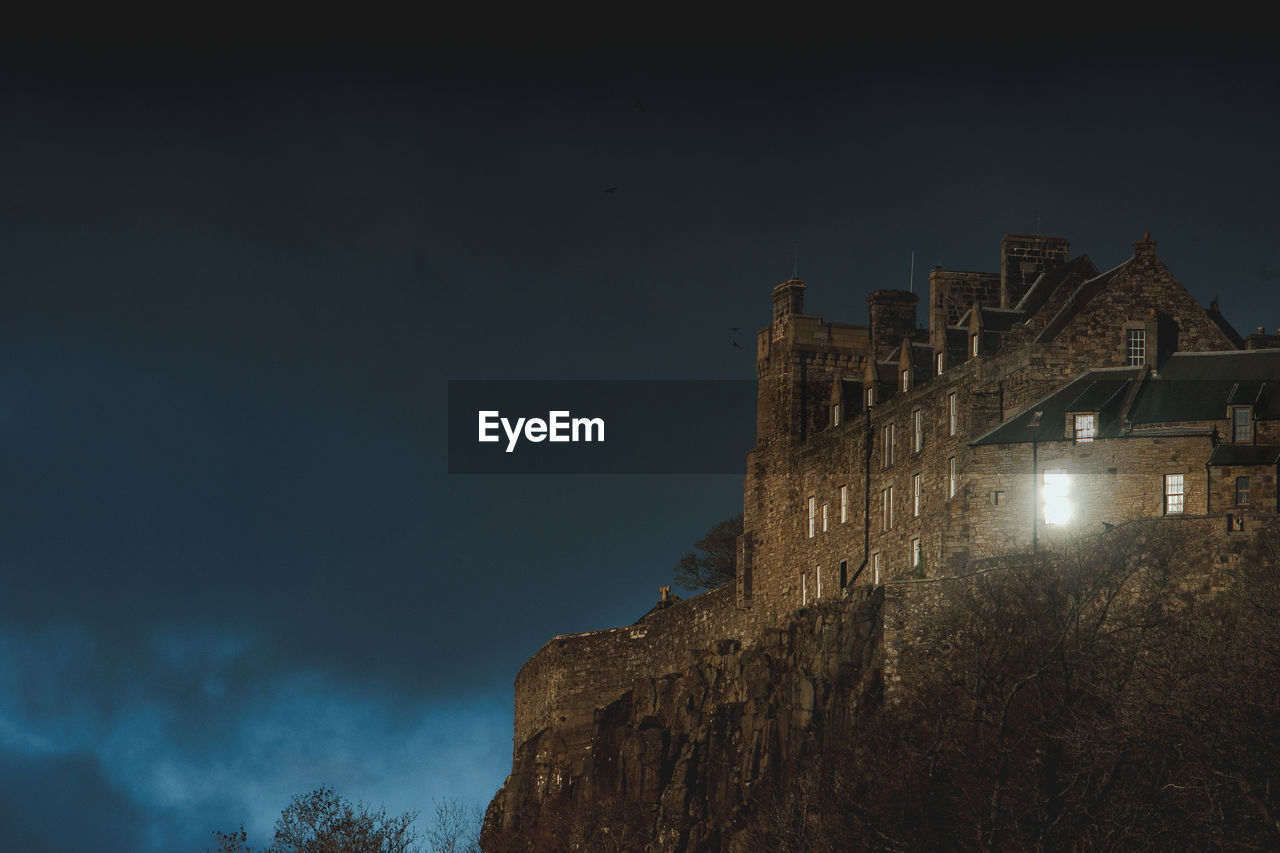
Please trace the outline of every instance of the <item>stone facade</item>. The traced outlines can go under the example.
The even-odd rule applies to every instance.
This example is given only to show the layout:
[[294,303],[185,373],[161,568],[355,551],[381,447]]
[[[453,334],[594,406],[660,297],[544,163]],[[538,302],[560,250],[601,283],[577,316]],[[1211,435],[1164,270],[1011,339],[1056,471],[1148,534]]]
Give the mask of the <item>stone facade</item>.
[[[1155,254],[1155,241],[1145,235],[1128,261],[1102,272],[1084,254],[1073,259],[1063,238],[1006,236],[1001,244],[1000,273],[932,271],[927,326],[918,325],[916,294],[884,289],[869,294],[869,325],[831,323],[804,311],[805,282],[793,278],[773,288],[772,323],[757,334],[757,445],[748,455],[736,584],[659,607],[632,626],[554,638],[525,665],[516,680],[515,771],[490,808],[517,822],[518,799],[549,780],[519,779],[533,743],[561,750],[551,764],[580,775],[592,760],[590,743],[599,740],[598,713],[646,681],[687,669],[692,659],[753,640],[808,606],[867,595],[868,590],[924,584],[920,596],[942,589],[929,581],[964,574],[983,561],[1026,552],[1147,518],[1202,528],[1209,546],[1230,550],[1232,538],[1277,521],[1280,450],[1280,352],[1262,332],[1242,340],[1213,305],[1200,307]],[[893,626],[885,625],[885,648],[891,650],[912,632],[900,606]]]

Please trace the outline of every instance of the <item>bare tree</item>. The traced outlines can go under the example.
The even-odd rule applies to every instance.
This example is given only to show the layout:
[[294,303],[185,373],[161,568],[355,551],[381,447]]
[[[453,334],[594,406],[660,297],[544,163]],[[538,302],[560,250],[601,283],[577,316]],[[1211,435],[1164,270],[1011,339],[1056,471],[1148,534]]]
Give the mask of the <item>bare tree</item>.
[[[276,823],[273,843],[260,853],[419,853],[418,835],[413,826],[418,814],[409,812],[396,816],[388,816],[384,808],[372,809],[361,803],[352,804],[329,787],[321,787],[308,794],[295,796],[282,812]],[[217,853],[252,853],[244,828],[240,827],[237,831],[230,833],[216,831],[212,834],[217,845]]]
[[479,835],[484,815],[477,806],[468,807],[453,798],[434,801],[434,810],[431,823],[426,832],[426,839],[430,853],[480,853]]
[[714,525],[703,538],[695,544],[695,549],[682,556],[675,569],[674,576],[676,583],[686,589],[694,590],[718,587],[733,580],[736,574],[737,541],[743,530],[743,516],[739,514]]

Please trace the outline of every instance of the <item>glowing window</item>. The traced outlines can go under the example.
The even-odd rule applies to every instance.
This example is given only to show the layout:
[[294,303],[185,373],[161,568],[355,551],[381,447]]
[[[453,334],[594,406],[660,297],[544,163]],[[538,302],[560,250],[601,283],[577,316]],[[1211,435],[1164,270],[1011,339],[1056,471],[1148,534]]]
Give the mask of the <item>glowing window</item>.
[[816,498],[811,496],[808,500],[808,517],[809,521],[808,528],[808,536],[811,538],[815,536],[816,518]]
[[922,450],[923,440],[923,415],[920,409],[913,410],[913,427],[912,452],[917,453]]
[[839,404],[833,405],[832,414],[832,422],[833,426],[839,426],[840,422],[840,408]]
[[822,531],[827,533],[828,527],[828,504],[824,503],[822,506]]
[[917,537],[911,539],[911,551],[910,555],[911,563],[911,567],[915,569],[919,568],[922,558],[921,540]]
[[865,392],[866,402],[866,406],[869,408],[873,406],[875,401],[874,387],[868,387]]
[[848,514],[848,491],[847,486],[841,486],[840,492],[841,496],[840,523],[846,523]]
[[944,356],[942,352],[938,352],[936,356],[936,374],[940,376],[943,371]]
[[958,480],[957,475],[956,457],[949,457],[949,464],[948,487],[948,497],[954,497],[956,493]]
[[919,517],[921,507],[922,475],[916,472],[913,476],[913,517]]
[[1075,443],[1090,443],[1096,438],[1096,414],[1078,414],[1074,416],[1074,435]]
[[904,393],[910,390],[910,374],[909,370],[903,370],[901,375],[902,379],[902,389]]
[[1179,514],[1184,511],[1185,499],[1185,474],[1168,474],[1164,476],[1165,496],[1165,514]]
[[958,418],[957,399],[955,393],[950,393],[948,397],[949,423],[949,435],[956,435],[958,431]]
[[878,584],[880,583],[881,569],[881,561],[879,553],[874,553],[872,557],[873,573],[873,583]]
[[972,352],[972,356],[977,357],[980,353],[980,337],[976,335],[971,336]]
[[1044,510],[1044,523],[1048,525],[1066,525],[1072,517],[1072,506],[1069,499],[1070,479],[1066,469],[1047,469],[1043,472],[1042,495]]

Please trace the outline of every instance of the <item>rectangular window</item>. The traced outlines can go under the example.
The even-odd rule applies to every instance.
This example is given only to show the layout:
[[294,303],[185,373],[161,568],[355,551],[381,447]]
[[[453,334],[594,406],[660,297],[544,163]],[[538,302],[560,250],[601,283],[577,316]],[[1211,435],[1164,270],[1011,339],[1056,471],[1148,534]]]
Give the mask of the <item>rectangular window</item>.
[[941,375],[943,371],[944,360],[944,356],[942,352],[936,353],[936,375]]
[[957,466],[955,457],[950,457],[948,461],[949,468],[948,479],[948,498],[954,497],[957,491]]
[[922,410],[918,409],[913,411],[913,427],[912,452],[917,453],[922,450],[923,442],[923,419]]
[[1069,497],[1070,479],[1066,468],[1056,468],[1043,471],[1041,493],[1044,509],[1044,524],[1049,525],[1065,525],[1070,519],[1073,512]]
[[840,518],[840,523],[842,524],[847,522],[848,512],[848,490],[847,485],[842,485],[840,488],[841,501]]
[[1232,441],[1238,443],[1248,443],[1253,440],[1252,429],[1252,408],[1247,407],[1232,407],[1231,411],[1232,427]]
[[840,407],[838,403],[832,407],[832,426],[839,426],[840,422]]
[[880,583],[881,575],[881,555],[877,552],[872,555],[873,579],[873,583],[877,585]]
[[820,600],[822,596],[822,571],[820,566],[815,568],[816,582],[816,598]]
[[839,566],[839,584],[842,589],[847,586],[847,560],[841,560]]
[[868,387],[865,391],[866,404],[867,408],[874,407],[875,399],[874,387]]
[[910,546],[910,564],[913,570],[920,568],[922,557],[921,542],[920,538],[916,537],[911,539]]
[[1250,481],[1248,476],[1237,477],[1235,483],[1235,505],[1247,505],[1250,501]]
[[910,370],[903,370],[901,374],[902,384],[902,391],[906,392],[910,390]]
[[1185,492],[1184,474],[1168,474],[1164,476],[1165,514],[1179,514],[1184,512]]
[[921,472],[913,475],[913,517],[919,517],[921,508],[922,476]]
[[807,574],[802,572],[800,577],[801,583],[801,588],[802,606],[807,606]]
[[809,538],[815,537],[816,517],[816,498],[811,496],[808,500],[808,534]]
[[891,423],[883,426],[882,433],[883,467],[890,467],[893,463],[894,425]]
[[958,421],[957,398],[955,393],[949,393],[948,398],[949,424],[949,434],[953,436],[957,434],[958,430]]
[[824,503],[822,506],[822,532],[828,532],[828,504]]
[[980,355],[980,335],[971,335],[971,353],[974,358]]
[[1142,366],[1145,362],[1145,329],[1126,329],[1126,362],[1128,366]]
[[892,486],[882,490],[882,530],[887,531],[892,529],[893,521],[893,512],[892,503],[893,491]]
[[1076,444],[1093,442],[1096,435],[1096,414],[1078,414],[1074,416],[1074,439]]

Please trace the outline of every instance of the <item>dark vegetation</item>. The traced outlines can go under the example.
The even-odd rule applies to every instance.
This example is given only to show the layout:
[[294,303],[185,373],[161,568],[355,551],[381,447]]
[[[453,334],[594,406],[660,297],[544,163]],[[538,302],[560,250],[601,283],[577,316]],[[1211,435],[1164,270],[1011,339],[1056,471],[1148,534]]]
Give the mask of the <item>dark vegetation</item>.
[[[352,803],[327,786],[307,794],[293,797],[276,822],[271,846],[259,849],[258,853],[479,853],[478,837],[482,816],[478,809],[469,809],[452,799],[436,802],[425,838],[415,828],[417,812],[409,812],[396,816],[388,816],[383,808],[374,809],[361,803]],[[216,853],[254,853],[243,826],[233,832],[214,831]]]
[[1236,569],[1214,564],[1231,582],[1216,590],[1216,576],[1180,557],[1192,545],[1176,539],[1115,535],[1074,550],[982,574],[966,584],[950,582],[944,605],[924,624],[922,641],[905,650],[886,705],[838,744],[757,798],[733,849],[791,851],[970,849],[979,850],[1075,850],[1280,849],[1280,562],[1274,535]]
[[695,549],[682,556],[674,571],[674,580],[681,587],[690,590],[711,589],[732,581],[735,577],[737,541],[743,530],[743,515],[739,515],[716,523],[701,540],[695,543]]

